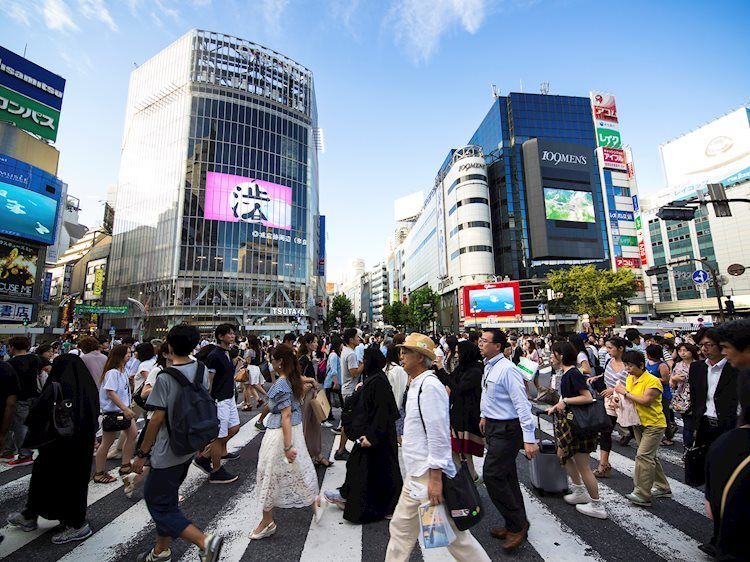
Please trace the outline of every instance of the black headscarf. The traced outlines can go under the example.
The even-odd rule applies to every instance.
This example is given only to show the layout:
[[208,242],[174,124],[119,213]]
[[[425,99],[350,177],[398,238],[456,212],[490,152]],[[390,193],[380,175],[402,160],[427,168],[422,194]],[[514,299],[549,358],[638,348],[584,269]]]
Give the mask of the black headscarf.
[[46,384],[57,382],[61,384],[64,397],[73,401],[73,417],[77,432],[95,432],[98,428],[99,404],[99,392],[88,369],[79,356],[72,354],[62,354],[53,361],[51,370]]
[[367,347],[364,352],[363,359],[363,380],[365,380],[372,375],[382,371],[386,365],[386,359],[378,347]]
[[481,362],[482,358],[481,353],[477,345],[471,342],[465,341],[458,344],[458,366],[459,370],[464,370],[472,364],[474,363]]

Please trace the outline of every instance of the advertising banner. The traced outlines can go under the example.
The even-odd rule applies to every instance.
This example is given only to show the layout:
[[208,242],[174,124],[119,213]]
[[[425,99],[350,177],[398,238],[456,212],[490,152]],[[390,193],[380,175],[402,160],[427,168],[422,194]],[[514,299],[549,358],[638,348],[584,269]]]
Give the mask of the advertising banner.
[[100,267],[94,271],[94,281],[93,285],[92,292],[94,296],[101,296],[103,293],[104,282],[105,272],[104,267]]
[[208,172],[206,181],[205,218],[220,221],[254,223],[273,228],[291,230],[292,188],[256,179],[220,173]]
[[613,95],[602,92],[592,91],[590,95],[591,102],[594,119],[598,119],[617,123],[618,121],[615,99]]
[[463,289],[463,308],[465,317],[509,316],[513,317],[521,313],[520,290],[518,281],[505,282],[466,286]]
[[624,246],[637,247],[638,245],[638,241],[636,237],[627,235],[623,235],[619,236],[613,236],[613,240],[616,245]]
[[602,148],[602,163],[604,168],[612,170],[627,171],[627,166],[625,158],[625,154],[622,149],[612,148],[606,148]]
[[703,126],[668,143],[661,145],[660,149],[668,187],[675,188],[721,182],[750,167],[750,109],[743,107]]
[[619,131],[613,128],[597,126],[596,129],[597,145],[600,147],[604,147],[618,149],[622,147],[621,137]]
[[0,120],[13,123],[20,128],[54,142],[57,136],[60,112],[5,87],[0,85]]
[[26,320],[31,320],[33,311],[33,305],[27,304],[7,302],[0,302],[0,323],[20,323]]
[[644,240],[640,239],[638,243],[639,250],[641,261],[644,264],[648,264],[647,252],[646,247]]
[[75,313],[84,314],[100,314],[104,313],[109,314],[128,314],[128,306],[105,306],[93,305],[75,304]]
[[38,250],[34,248],[8,239],[0,238],[0,296],[32,299],[37,273]]
[[56,200],[42,195],[36,192],[0,181],[0,229],[0,233],[7,234],[48,244],[54,243],[54,239],[57,217],[57,208],[58,204]]
[[615,256],[615,264],[618,269],[623,268],[637,269],[641,267],[641,258],[628,258],[619,256]]
[[642,229],[642,222],[641,215],[639,215],[635,217],[635,226],[638,231],[641,231]]
[[595,223],[595,215],[593,197],[591,192],[564,189],[550,188],[544,188],[545,215],[548,220],[580,222]]
[[11,51],[0,46],[0,84],[10,89],[60,112],[66,82],[63,78]]
[[625,221],[634,222],[634,213],[629,211],[619,210],[610,210],[609,215],[610,219],[614,221]]
[[52,272],[47,271],[45,275],[43,287],[43,294],[42,298],[43,302],[49,302],[50,298],[52,281]]

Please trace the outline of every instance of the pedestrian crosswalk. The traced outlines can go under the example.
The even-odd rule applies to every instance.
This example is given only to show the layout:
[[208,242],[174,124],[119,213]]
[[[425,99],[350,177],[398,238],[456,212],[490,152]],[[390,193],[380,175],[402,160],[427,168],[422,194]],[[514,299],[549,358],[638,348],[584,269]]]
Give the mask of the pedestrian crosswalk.
[[[592,561],[609,560],[705,560],[697,546],[709,539],[712,525],[703,512],[703,493],[682,483],[681,445],[677,444],[669,454],[660,448],[660,456],[675,498],[655,500],[652,508],[636,508],[624,496],[632,490],[635,448],[615,443],[610,459],[613,469],[611,478],[600,481],[600,493],[608,508],[608,520],[593,520],[581,514],[556,495],[542,495],[530,485],[527,460],[520,454],[517,463],[530,526],[528,542],[513,557],[521,560]],[[260,508],[254,500],[255,472],[262,435],[254,426],[255,419],[243,414],[243,426],[228,446],[242,455],[228,467],[241,477],[235,485],[211,486],[202,472],[192,466],[180,493],[186,498],[181,505],[187,515],[201,528],[225,536],[222,561],[281,559],[309,562],[335,562],[383,560],[388,540],[388,521],[361,526],[345,522],[338,509],[330,505],[319,524],[312,522],[312,510],[277,510],[276,518],[279,531],[272,538],[251,542],[247,534],[261,518]],[[125,562],[151,546],[155,529],[143,499],[126,499],[120,482],[108,485],[90,484],[88,502],[93,536],[79,544],[51,545],[49,531],[57,522],[41,520],[39,530],[28,533],[6,525],[0,529],[5,538],[0,545],[0,558],[28,561]],[[23,507],[30,478],[30,466],[0,471],[0,521]],[[502,523],[483,486],[479,487],[487,515],[472,531],[494,561],[505,557],[498,541],[489,536],[489,528]],[[336,488],[344,482],[346,467],[342,461],[326,470],[318,468],[322,490]],[[416,545],[411,561],[441,562],[453,560],[445,549],[429,550]],[[197,560],[197,549],[177,540],[173,550],[173,561]],[[324,448],[333,456],[340,438],[324,431]],[[548,435],[552,430],[551,424],[542,420],[540,429]],[[477,459],[477,471],[482,473],[482,459]]]

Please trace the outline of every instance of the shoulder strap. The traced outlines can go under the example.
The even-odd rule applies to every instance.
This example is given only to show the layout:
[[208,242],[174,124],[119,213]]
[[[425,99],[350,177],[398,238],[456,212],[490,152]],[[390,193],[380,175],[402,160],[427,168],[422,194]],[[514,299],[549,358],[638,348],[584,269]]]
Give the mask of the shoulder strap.
[[417,398],[418,404],[418,408],[420,419],[424,430],[426,435],[426,426],[422,415],[421,404],[421,395],[423,388],[424,385],[427,379],[434,376],[435,375],[428,375],[422,383],[418,392],[418,396]]
[[[163,370],[162,373],[166,373],[173,377],[182,387],[190,385],[190,381],[186,378],[182,372],[174,367],[168,367]],[[202,372],[201,375],[202,378]]]
[[194,386],[199,389],[202,384],[205,373],[205,365],[202,361],[197,361],[196,369],[196,374],[194,380]]
[[726,484],[723,490],[721,501],[720,510],[720,519],[723,518],[725,508],[729,492],[730,489],[744,468],[750,464],[750,455],[748,455],[735,469]]

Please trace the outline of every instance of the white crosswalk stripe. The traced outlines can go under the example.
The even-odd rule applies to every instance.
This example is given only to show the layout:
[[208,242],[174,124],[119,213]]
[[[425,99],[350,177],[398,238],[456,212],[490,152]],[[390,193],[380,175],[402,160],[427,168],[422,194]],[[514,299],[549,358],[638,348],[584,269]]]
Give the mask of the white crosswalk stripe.
[[[631,489],[635,449],[620,448],[609,456],[614,471],[612,479],[599,482],[600,493],[610,515],[607,521],[588,520],[556,496],[540,496],[522,477],[522,492],[531,526],[527,544],[517,553],[520,560],[538,559],[568,561],[603,561],[632,547],[646,557],[670,560],[705,560],[697,546],[710,536],[710,522],[704,515],[703,493],[667,475],[675,500],[657,500],[653,509],[644,509],[633,505],[622,495]],[[276,537],[254,544],[247,535],[260,519],[261,511],[255,500],[255,466],[244,466],[246,475],[221,506],[205,506],[210,510],[201,526],[206,532],[221,534],[225,540],[221,561],[255,560],[259,549],[278,548],[281,555],[296,540],[294,554],[285,558],[310,562],[341,562],[382,559],[387,541],[387,521],[367,526],[354,525],[343,520],[341,510],[329,505],[319,525],[314,525],[311,511],[302,527],[285,527]],[[144,500],[122,505],[95,529],[94,535],[81,543],[69,545],[65,550],[38,560],[117,562],[132,560],[141,548],[153,539],[153,524]],[[29,534],[7,525],[0,530],[6,539],[0,544],[0,558],[18,557],[40,546],[54,552],[49,542],[49,529],[58,523],[40,519],[40,529]],[[0,507],[6,514],[23,506],[30,475],[19,471],[19,477],[13,480],[4,479],[0,489]],[[502,556],[499,542],[488,535],[488,526],[503,523],[487,496],[486,488],[480,487],[488,517],[472,531],[494,561]],[[192,466],[180,491],[185,497],[184,507],[207,496],[201,491],[209,485],[203,473]],[[261,442],[254,424],[256,417],[242,425],[238,434],[228,443],[231,451],[257,450]],[[103,511],[105,505],[123,493],[119,484],[90,486],[88,508],[94,512]],[[341,487],[346,475],[346,463],[340,461],[325,470],[320,491]],[[428,562],[449,562],[452,558],[446,549],[424,549],[416,545],[412,559]],[[602,543],[603,529],[618,529],[623,544],[615,546]],[[174,559],[185,562],[197,559],[197,548],[182,546]],[[659,456],[672,475],[681,473],[681,466],[671,454]],[[332,460],[340,439],[328,438]],[[543,419],[541,429],[548,434],[553,430],[551,424]],[[483,459],[475,459],[476,470],[482,474]],[[371,539],[374,532],[382,537],[376,545]]]

